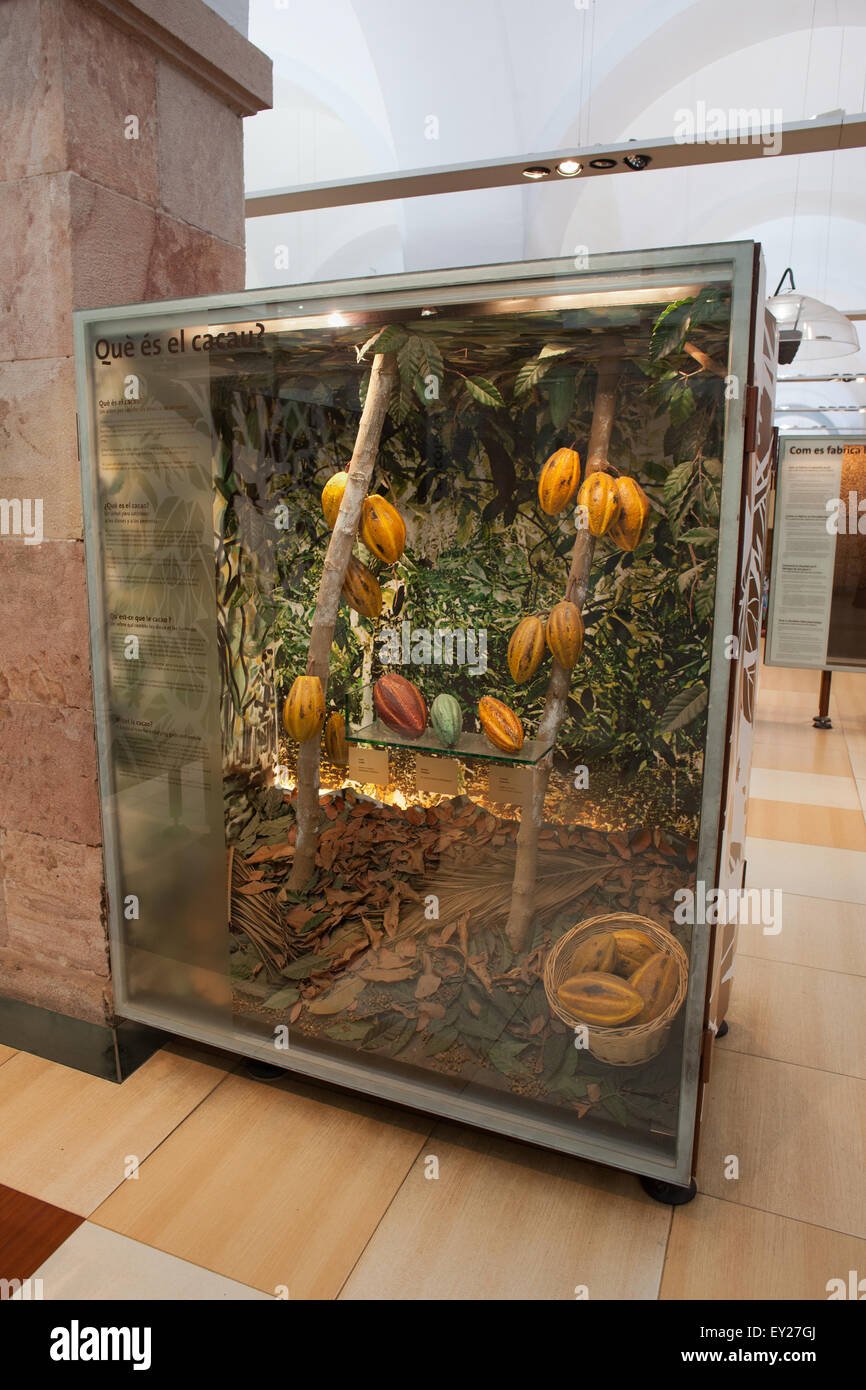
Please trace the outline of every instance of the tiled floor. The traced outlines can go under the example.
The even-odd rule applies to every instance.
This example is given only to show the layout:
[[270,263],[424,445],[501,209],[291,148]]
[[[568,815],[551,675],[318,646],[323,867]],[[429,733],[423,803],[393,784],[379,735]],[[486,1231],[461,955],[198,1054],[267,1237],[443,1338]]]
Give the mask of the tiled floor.
[[631,1177],[287,1078],[268,1084],[248,1080],[234,1058],[186,1043],[171,1043],[120,1087],[0,1046],[0,1278],[38,1278],[44,1298],[454,1300],[487,1299],[572,1300],[584,1290],[594,1299],[823,1299],[829,1282],[866,1265],[866,679],[835,676],[830,733],[812,730],[818,674],[765,668],[761,674],[747,849],[749,886],[782,889],[782,930],[766,935],[758,924],[741,927],[727,1038],[717,1043],[702,1132],[696,1201],[674,1210],[653,1203]]

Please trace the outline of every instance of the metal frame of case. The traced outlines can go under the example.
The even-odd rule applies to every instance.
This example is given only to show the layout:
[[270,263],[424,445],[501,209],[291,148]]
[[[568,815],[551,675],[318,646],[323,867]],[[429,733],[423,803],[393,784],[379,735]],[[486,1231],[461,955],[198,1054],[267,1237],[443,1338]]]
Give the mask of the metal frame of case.
[[679,1185],[689,1184],[699,1102],[711,927],[694,927],[685,1023],[675,1161],[670,1161],[625,1136],[616,1142],[589,1133],[578,1123],[519,1108],[516,1100],[455,1094],[432,1075],[423,1082],[369,1065],[360,1054],[340,1060],[295,1043],[277,1057],[273,1047],[238,1028],[201,1025],[130,1000],[126,993],[126,952],[117,838],[105,790],[110,784],[105,732],[108,713],[106,654],[101,645],[104,609],[91,374],[87,355],[88,331],[113,325],[122,334],[184,315],[222,325],[259,320],[303,319],[333,312],[464,304],[494,297],[580,296],[582,305],[629,304],[655,288],[671,287],[683,292],[693,280],[719,279],[732,286],[729,371],[740,387],[727,402],[712,655],[699,846],[694,878],[716,883],[726,776],[726,750],[732,718],[730,668],[724,649],[737,605],[738,559],[743,498],[746,384],[751,380],[758,286],[755,243],[740,242],[588,257],[587,269],[576,270],[569,259],[403,274],[78,311],[74,323],[84,521],[94,689],[114,993],[117,1012],[121,1016],[270,1062],[318,1079],[537,1144]]

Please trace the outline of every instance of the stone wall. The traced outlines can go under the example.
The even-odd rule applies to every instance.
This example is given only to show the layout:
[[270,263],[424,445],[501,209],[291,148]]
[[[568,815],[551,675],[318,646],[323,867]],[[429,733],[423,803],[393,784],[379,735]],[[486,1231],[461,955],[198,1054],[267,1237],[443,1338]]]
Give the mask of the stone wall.
[[242,117],[270,105],[270,61],[199,0],[0,0],[0,456],[0,499],[43,499],[43,541],[30,545],[17,527],[14,507],[0,510],[0,863],[0,994],[90,1021],[109,1021],[113,1008],[106,928],[76,431],[71,313],[73,309],[241,289],[244,282]]

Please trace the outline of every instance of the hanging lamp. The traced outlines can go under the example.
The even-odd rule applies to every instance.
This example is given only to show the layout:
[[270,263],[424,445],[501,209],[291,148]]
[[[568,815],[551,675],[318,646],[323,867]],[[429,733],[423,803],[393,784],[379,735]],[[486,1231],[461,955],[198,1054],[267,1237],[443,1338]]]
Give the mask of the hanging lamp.
[[[778,322],[780,334],[778,361],[782,365],[789,365],[797,355],[800,361],[839,357],[858,351],[860,345],[855,325],[841,312],[819,300],[796,291],[792,270],[789,266],[785,271],[773,296],[766,303]],[[790,278],[790,289],[783,292],[782,288],[786,280]]]

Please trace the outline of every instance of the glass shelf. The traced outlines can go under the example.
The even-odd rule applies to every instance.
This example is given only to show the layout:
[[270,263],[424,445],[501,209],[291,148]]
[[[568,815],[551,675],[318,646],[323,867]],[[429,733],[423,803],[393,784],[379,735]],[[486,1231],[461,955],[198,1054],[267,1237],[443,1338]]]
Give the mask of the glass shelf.
[[443,744],[429,726],[417,740],[402,736],[377,720],[354,729],[347,724],[347,742],[371,744],[378,747],[409,748],[449,757],[468,758],[491,762],[525,765],[534,765],[553,747],[552,742],[543,743],[536,740],[526,741],[518,754],[511,754],[494,748],[483,734],[462,732],[456,745],[450,747]]

